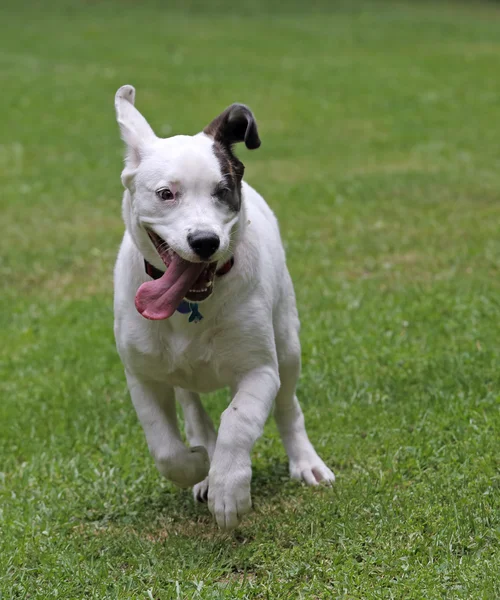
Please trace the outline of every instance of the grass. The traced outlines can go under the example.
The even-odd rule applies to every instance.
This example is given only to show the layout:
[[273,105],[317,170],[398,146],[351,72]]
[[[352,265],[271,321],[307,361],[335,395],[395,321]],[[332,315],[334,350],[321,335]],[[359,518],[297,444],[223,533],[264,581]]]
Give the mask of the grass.
[[[225,598],[493,599],[500,597],[499,441],[500,223],[500,5],[492,3],[387,2],[241,3],[181,3],[53,1],[49,3],[7,0],[1,5],[0,96],[1,279],[0,526],[0,598],[122,599]],[[137,86],[138,105],[160,134],[195,133],[232,101],[248,102],[258,118],[263,145],[256,153],[239,151],[247,166],[247,179],[263,193],[279,217],[301,313],[304,369],[299,389],[311,439],[339,479],[334,489],[311,490],[288,480],[286,459],[273,422],[254,449],[253,511],[234,535],[219,534],[206,508],[194,506],[189,491],[179,491],[157,475],[130,402],[112,334],[112,267],[123,229],[120,214],[122,148],[113,112],[113,92],[125,82]],[[209,398],[208,409],[216,419],[228,400],[225,391]]]

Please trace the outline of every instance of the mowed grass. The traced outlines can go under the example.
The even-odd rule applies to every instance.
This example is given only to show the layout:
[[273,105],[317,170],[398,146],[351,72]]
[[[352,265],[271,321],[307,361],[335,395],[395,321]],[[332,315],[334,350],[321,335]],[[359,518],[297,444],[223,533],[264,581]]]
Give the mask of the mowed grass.
[[[0,9],[0,141],[2,385],[0,408],[0,598],[126,599],[215,598],[437,598],[492,599],[500,597],[499,405],[500,267],[500,5],[493,4],[353,2],[325,3],[214,3],[106,2],[7,2]],[[334,489],[309,489],[287,479],[287,460],[272,421],[254,450],[253,511],[234,534],[220,534],[205,506],[195,507],[189,491],[179,491],[157,474],[129,399],[112,332],[112,267],[123,230],[120,214],[122,148],[113,112],[113,93],[125,82],[137,86],[137,104],[160,135],[197,132],[232,101],[251,105],[261,128],[262,148],[252,153],[240,148],[247,180],[262,192],[279,217],[302,320],[303,372],[299,391],[311,439],[338,477]],[[226,391],[207,398],[207,407],[216,420],[228,401]]]

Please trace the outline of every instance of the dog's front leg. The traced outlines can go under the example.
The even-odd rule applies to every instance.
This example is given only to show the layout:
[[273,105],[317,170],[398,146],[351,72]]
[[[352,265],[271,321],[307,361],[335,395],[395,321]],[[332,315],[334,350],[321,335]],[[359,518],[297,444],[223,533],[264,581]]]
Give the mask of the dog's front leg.
[[129,390],[134,406],[145,433],[149,449],[161,474],[180,487],[191,487],[206,477],[209,469],[209,461],[206,449],[202,446],[187,448],[182,441],[177,422],[174,388],[160,382],[140,379],[127,372],[126,376]]
[[252,476],[250,453],[255,442],[261,435],[280,385],[278,370],[270,367],[252,370],[237,382],[233,399],[229,406],[222,414],[215,450],[209,474],[208,504],[211,511],[220,527],[227,530],[235,528],[243,515],[251,509],[250,485]]

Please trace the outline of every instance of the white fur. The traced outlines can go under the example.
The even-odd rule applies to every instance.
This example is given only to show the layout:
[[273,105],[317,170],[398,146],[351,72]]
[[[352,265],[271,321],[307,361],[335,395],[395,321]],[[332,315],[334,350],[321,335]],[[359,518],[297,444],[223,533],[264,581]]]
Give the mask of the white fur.
[[[317,455],[307,436],[303,415],[295,394],[300,368],[299,324],[293,287],[288,271],[276,219],[263,198],[244,182],[242,186],[242,208],[238,214],[212,199],[211,191],[222,175],[212,148],[213,140],[205,134],[159,139],[133,105],[135,94],[130,85],[117,91],[116,106],[118,119],[128,152],[122,179],[126,188],[123,199],[123,215],[126,227],[115,270],[115,335],[118,350],[125,369],[130,394],[145,433],[149,448],[160,473],[181,487],[194,486],[195,499],[203,499],[207,493],[209,508],[221,528],[232,529],[250,508],[251,450],[261,433],[275,401],[274,415],[290,461],[290,475],[311,485],[334,481],[334,475]],[[214,293],[199,308],[205,318],[198,324],[189,323],[187,316],[176,312],[170,319],[150,322],[135,309],[134,298],[140,285],[149,279],[144,270],[144,258],[161,270],[164,266],[142,225],[149,225],[185,259],[197,261],[186,240],[187,233],[198,229],[215,231],[222,240],[215,258],[221,265],[233,254],[235,259],[234,269],[214,281]],[[227,386],[231,389],[232,401],[222,414],[218,434],[200,402],[199,393],[210,392]],[[166,184],[183,190],[182,198],[170,203],[160,202],[154,191]],[[190,449],[182,441],[176,420],[175,397],[182,404]]]

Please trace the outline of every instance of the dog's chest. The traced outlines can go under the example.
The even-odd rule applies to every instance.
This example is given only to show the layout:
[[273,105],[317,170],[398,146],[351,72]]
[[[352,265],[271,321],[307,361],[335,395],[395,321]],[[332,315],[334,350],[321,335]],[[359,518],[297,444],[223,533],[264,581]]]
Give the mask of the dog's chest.
[[227,348],[224,341],[224,335],[222,331],[214,329],[202,331],[199,325],[190,324],[191,331],[178,331],[171,329],[154,337],[148,345],[148,350],[136,353],[134,360],[135,366],[152,378],[166,381],[170,385],[201,393],[210,392],[230,384],[232,371],[230,367],[231,361],[227,361]]

